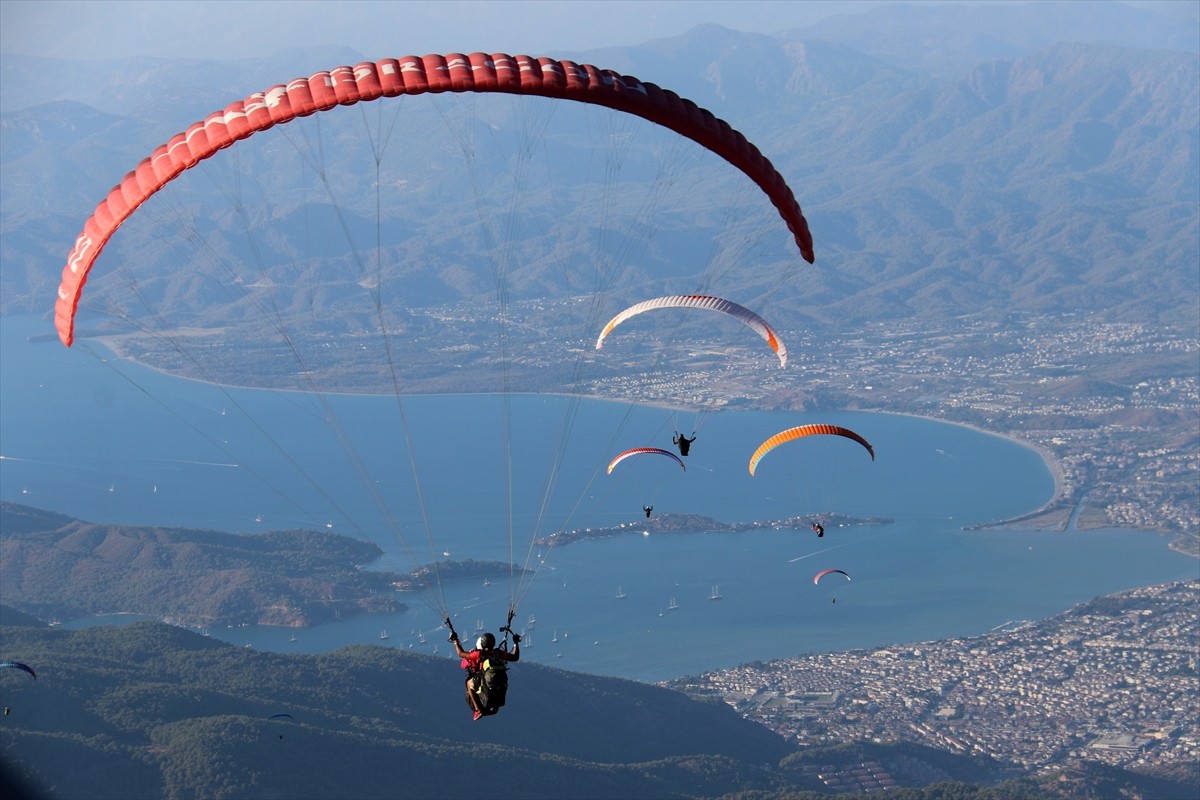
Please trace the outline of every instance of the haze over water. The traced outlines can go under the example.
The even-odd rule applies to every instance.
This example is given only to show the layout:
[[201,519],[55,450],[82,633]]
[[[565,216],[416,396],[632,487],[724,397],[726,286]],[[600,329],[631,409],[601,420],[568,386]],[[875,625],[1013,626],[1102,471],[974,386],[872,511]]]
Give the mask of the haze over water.
[[[565,442],[561,434],[570,403],[558,397],[511,396],[511,448],[504,448],[502,403],[494,395],[405,399],[431,529],[426,540],[393,397],[328,397],[329,411],[302,394],[214,388],[122,363],[124,377],[84,349],[26,339],[50,331],[45,321],[4,317],[0,337],[0,497],[91,521],[252,531],[303,526],[374,539],[386,552],[381,568],[407,571],[433,557],[509,560],[504,466],[511,459],[513,480],[513,561],[524,562],[547,477],[560,454],[561,466],[539,536],[558,529],[631,524],[631,535],[555,548],[532,547],[530,564],[543,566],[519,606],[516,627],[537,616],[524,659],[592,673],[653,681],[772,657],[980,634],[1008,621],[1043,618],[1098,595],[1156,582],[1196,577],[1196,561],[1168,550],[1166,536],[1121,530],[1093,532],[963,531],[961,527],[1026,513],[1052,497],[1053,478],[1037,453],[1010,440],[954,425],[892,414],[727,412],[702,417],[621,403],[582,400]],[[231,642],[284,652],[320,652],[363,641],[446,654],[437,614],[413,595],[400,594],[408,612],[360,616],[305,630],[251,627],[209,631]],[[762,521],[824,512],[893,518],[893,524],[828,530],[823,540],[808,530],[641,535],[644,501],[661,513],[700,513],[724,522]],[[473,634],[478,620],[493,631],[502,621],[510,590],[506,580],[448,582],[445,596],[460,633]],[[873,443],[878,460],[844,438],[818,437],[771,452],[751,478],[745,464],[758,442],[782,429],[814,421],[850,426]],[[606,475],[603,468],[619,450],[645,445],[669,448],[672,427],[701,426],[685,472],[641,457]],[[403,541],[388,527],[372,496],[377,490],[397,517]],[[328,411],[355,445],[361,471],[347,456]],[[845,569],[853,581],[835,575],[814,587],[812,575],[826,567]]]

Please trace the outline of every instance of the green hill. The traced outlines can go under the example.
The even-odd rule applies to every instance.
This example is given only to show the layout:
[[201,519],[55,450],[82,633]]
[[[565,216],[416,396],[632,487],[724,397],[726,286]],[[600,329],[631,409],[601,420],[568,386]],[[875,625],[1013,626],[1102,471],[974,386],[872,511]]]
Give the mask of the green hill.
[[[498,716],[473,723],[461,695],[461,673],[456,662],[375,646],[356,646],[325,655],[295,656],[259,652],[220,643],[175,627],[150,622],[75,631],[11,626],[1,630],[3,656],[36,665],[37,680],[11,669],[0,677],[6,707],[2,752],[8,774],[50,796],[75,798],[158,797],[464,797],[478,793],[482,780],[511,797],[714,797],[748,787],[771,792],[798,788],[797,779],[770,769],[793,750],[778,737],[720,704],[697,703],[674,691],[617,679],[591,677],[534,665],[514,667],[508,705]],[[293,719],[270,720],[277,713],[289,713]]]
[[360,610],[393,611],[403,607],[393,599],[393,582],[401,578],[398,574],[358,569],[358,565],[376,560],[382,553],[375,544],[322,531],[292,530],[246,535],[216,531],[94,524],[9,502],[0,502],[0,578],[7,603],[25,612],[49,619],[118,612],[140,613],[194,626],[249,623],[307,626]]

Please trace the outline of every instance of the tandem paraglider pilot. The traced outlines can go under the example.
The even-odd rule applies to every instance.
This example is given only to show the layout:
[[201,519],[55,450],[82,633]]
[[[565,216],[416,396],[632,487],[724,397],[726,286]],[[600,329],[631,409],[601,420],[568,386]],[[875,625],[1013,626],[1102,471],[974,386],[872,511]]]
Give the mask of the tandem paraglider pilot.
[[450,640],[454,646],[457,654],[462,660],[461,667],[469,672],[466,681],[466,698],[473,711],[473,719],[478,721],[481,717],[496,714],[505,702],[507,687],[507,662],[519,662],[520,655],[519,651],[520,635],[513,633],[514,648],[512,652],[497,647],[494,635],[487,631],[477,639],[475,649],[466,652],[462,647],[456,633],[451,633]]

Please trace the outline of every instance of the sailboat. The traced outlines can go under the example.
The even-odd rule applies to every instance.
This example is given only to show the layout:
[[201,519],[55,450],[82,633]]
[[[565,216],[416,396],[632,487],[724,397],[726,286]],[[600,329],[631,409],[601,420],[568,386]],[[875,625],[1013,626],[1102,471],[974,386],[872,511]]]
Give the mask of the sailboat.
[[719,587],[716,585],[714,585],[711,593],[710,600],[719,600],[723,598],[719,591]]
[[555,643],[558,642],[557,631],[558,630],[554,629],[551,641]]
[[667,610],[678,610],[679,606],[674,597],[672,597],[668,605]]
[[615,596],[617,600],[618,599],[624,599],[627,595],[623,592],[623,588],[619,585]]
[[534,615],[530,614],[529,618],[526,624],[526,630],[532,630],[536,624],[536,619]]
[[379,637],[380,640],[386,640],[390,638],[386,630],[381,630]]

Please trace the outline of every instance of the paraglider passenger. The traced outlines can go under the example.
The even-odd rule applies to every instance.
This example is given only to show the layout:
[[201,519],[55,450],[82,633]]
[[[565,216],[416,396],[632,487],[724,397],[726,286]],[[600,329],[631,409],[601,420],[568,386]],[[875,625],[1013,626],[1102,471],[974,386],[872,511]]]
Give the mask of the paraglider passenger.
[[477,639],[475,649],[467,652],[462,648],[456,633],[452,633],[450,639],[458,656],[462,659],[461,667],[469,672],[465,683],[467,701],[473,711],[473,719],[477,721],[483,716],[496,714],[504,704],[507,687],[507,678],[505,662],[516,662],[520,659],[519,646],[521,636],[513,633],[514,647],[513,652],[497,648],[494,635],[487,631]]
[[653,508],[652,506],[646,505],[648,506],[643,506],[643,510],[647,518],[650,518]]
[[696,440],[695,431],[690,439],[680,433],[676,432],[672,439],[672,443],[678,446],[681,456],[688,456],[691,444]]
[[824,536],[825,528],[818,522],[812,522],[811,529],[818,534],[818,539]]

